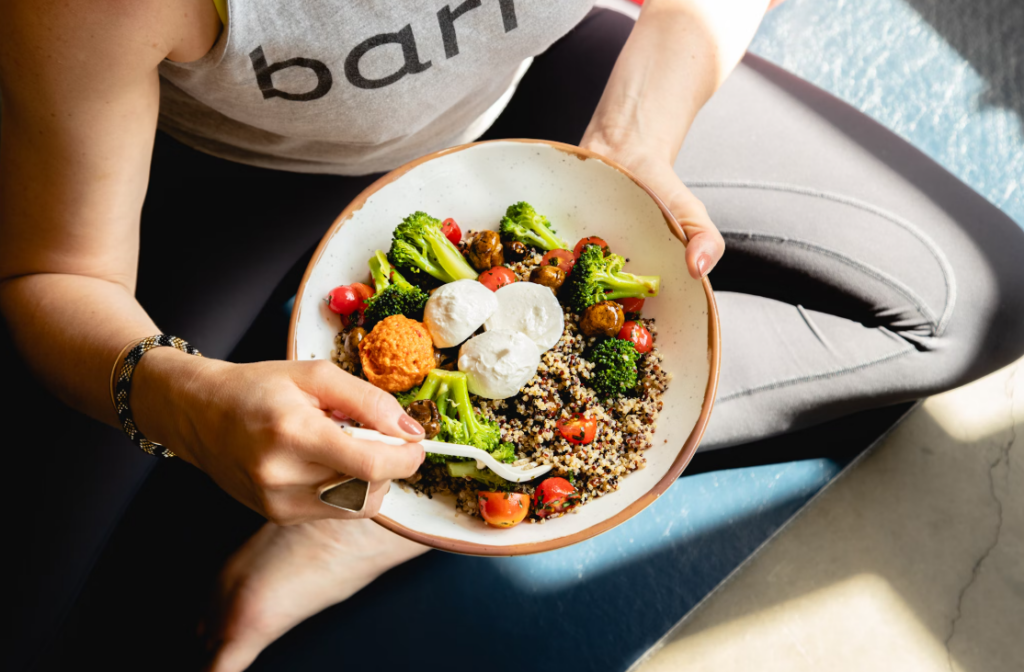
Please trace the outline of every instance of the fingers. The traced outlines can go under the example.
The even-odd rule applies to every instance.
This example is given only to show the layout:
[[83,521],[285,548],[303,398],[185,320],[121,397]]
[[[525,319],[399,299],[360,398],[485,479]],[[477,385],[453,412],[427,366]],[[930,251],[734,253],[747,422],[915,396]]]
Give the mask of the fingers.
[[397,447],[376,441],[357,439],[345,433],[331,421],[325,418],[308,432],[308,439],[303,441],[302,453],[312,460],[338,472],[356,477],[369,482],[407,478],[413,475],[425,458],[424,448],[419,443],[408,443]]
[[366,426],[388,435],[414,442],[424,438],[423,428],[405,412],[394,396],[357,377],[351,375],[331,364],[323,362],[324,366],[317,366],[313,372],[314,392],[323,405],[329,410],[338,412]]
[[717,228],[712,221],[703,203],[687,188],[669,166],[653,175],[645,175],[648,185],[658,194],[677,220],[686,239],[686,260],[688,271],[693,278],[698,279],[707,275],[723,256],[725,249],[725,242]]

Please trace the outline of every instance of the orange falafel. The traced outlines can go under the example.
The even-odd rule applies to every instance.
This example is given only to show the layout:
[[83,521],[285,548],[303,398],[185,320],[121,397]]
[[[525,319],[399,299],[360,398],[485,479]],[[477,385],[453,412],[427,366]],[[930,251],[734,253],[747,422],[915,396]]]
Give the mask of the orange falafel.
[[424,324],[401,315],[393,315],[379,322],[359,344],[359,353],[363,373],[370,383],[388,392],[405,391],[421,383],[429,372],[436,366],[432,339]]

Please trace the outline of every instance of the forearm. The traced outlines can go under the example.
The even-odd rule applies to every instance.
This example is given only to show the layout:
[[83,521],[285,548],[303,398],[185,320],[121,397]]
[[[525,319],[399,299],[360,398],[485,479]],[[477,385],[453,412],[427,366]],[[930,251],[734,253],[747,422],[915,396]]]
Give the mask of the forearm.
[[40,273],[14,278],[0,284],[0,308],[20,352],[37,378],[53,393],[70,406],[108,424],[119,426],[110,398],[109,385],[111,370],[119,353],[131,341],[159,333],[157,327],[125,286],[109,281],[80,275]]
[[769,5],[769,0],[648,0],[617,62],[586,134],[588,143],[598,149],[632,147],[647,157],[673,162],[692,123],[701,108],[719,87],[741,59]]

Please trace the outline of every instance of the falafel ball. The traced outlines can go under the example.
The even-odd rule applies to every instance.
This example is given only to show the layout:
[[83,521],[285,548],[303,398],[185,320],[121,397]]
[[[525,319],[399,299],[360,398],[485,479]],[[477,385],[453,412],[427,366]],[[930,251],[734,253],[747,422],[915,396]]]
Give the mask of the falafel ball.
[[363,373],[370,383],[388,392],[405,391],[421,383],[436,364],[432,339],[424,324],[401,315],[393,315],[377,323],[372,330],[359,344],[359,353]]

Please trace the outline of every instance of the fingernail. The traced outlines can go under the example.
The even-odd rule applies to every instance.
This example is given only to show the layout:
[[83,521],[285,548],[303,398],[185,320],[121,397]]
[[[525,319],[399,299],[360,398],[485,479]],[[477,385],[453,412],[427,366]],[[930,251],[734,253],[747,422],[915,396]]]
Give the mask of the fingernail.
[[710,269],[710,257],[706,254],[703,253],[698,256],[696,264],[701,278],[706,276]]
[[398,424],[401,429],[408,434],[419,436],[425,433],[423,428],[417,421],[407,414],[403,414],[399,419]]

